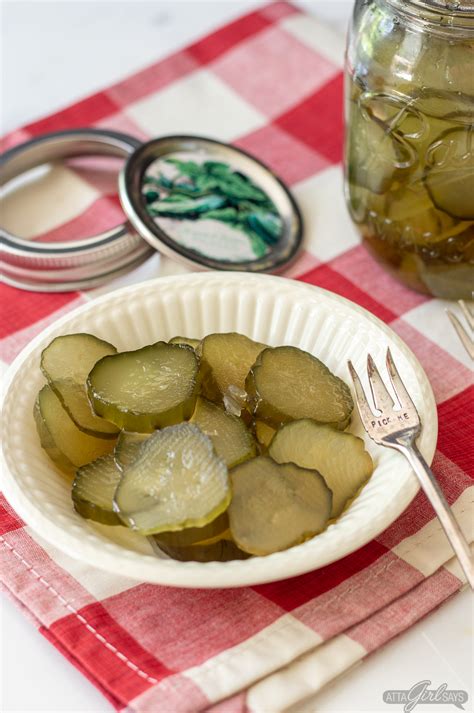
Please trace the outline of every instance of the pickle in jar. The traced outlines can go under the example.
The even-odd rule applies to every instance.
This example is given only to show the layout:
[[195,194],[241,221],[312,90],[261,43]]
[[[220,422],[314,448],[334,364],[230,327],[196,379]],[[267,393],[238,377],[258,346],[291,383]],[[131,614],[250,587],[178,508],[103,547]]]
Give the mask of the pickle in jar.
[[411,52],[404,18],[387,33],[381,32],[380,16],[390,14],[393,10],[369,9],[361,4],[356,11],[361,34],[353,33],[349,45],[349,67],[346,97],[347,123],[345,156],[348,207],[367,247],[394,275],[413,289],[439,297],[471,299],[474,280],[474,74],[466,70],[472,50],[471,44],[459,38],[453,43],[434,33],[419,36],[420,45],[415,53]]

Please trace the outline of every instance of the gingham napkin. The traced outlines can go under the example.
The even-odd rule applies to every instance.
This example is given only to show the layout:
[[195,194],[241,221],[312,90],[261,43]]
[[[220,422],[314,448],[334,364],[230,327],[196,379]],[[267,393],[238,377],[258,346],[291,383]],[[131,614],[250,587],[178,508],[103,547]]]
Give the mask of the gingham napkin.
[[[428,613],[462,587],[464,578],[422,492],[402,516],[374,541],[340,561],[300,577],[271,584],[231,590],[183,590],[133,582],[121,574],[113,576],[73,560],[45,542],[20,521],[3,497],[0,501],[2,584],[42,633],[119,709],[133,711],[277,713],[313,695],[324,685]],[[93,125],[126,131],[143,138],[170,133],[197,133],[232,142],[256,154],[290,184],[302,210],[306,229],[305,252],[287,274],[351,298],[389,324],[414,350],[430,378],[438,403],[440,435],[433,467],[458,520],[472,541],[472,394],[470,365],[444,315],[442,302],[409,291],[392,280],[365,252],[345,212],[341,187],[343,41],[288,3],[274,3],[235,21],[176,54],[107,89],[5,137],[6,147],[47,131]],[[57,201],[51,202],[51,174],[21,195],[6,199],[3,215],[4,226],[25,236],[55,240],[93,233],[122,219],[114,185],[99,168],[92,174],[72,165],[53,167]],[[88,293],[34,294],[2,286],[1,354],[7,365],[31,338],[63,313],[114,287],[155,276],[187,271],[182,266],[156,255],[132,274]]]

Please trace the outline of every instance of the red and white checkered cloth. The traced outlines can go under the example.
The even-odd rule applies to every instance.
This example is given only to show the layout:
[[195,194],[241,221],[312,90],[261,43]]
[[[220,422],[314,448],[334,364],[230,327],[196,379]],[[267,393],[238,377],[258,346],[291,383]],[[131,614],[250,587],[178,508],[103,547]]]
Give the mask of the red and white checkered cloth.
[[[133,582],[120,574],[113,576],[77,562],[38,538],[16,515],[3,498],[0,502],[2,577],[5,588],[45,636],[120,710],[180,713],[210,709],[216,713],[277,712],[315,693],[326,683],[414,623],[464,586],[461,572],[422,492],[403,515],[374,541],[340,561],[303,576],[271,584],[231,590],[183,590]],[[105,90],[5,137],[5,147],[48,131],[85,126],[111,127],[143,138],[172,133],[198,133],[230,141],[256,154],[290,184],[305,217],[306,250],[287,275],[331,290],[362,305],[390,325],[412,347],[428,374],[436,396],[441,429],[433,469],[466,534],[472,539],[472,398],[470,364],[443,313],[443,302],[409,291],[391,279],[366,253],[347,217],[341,190],[342,104],[342,40],[289,4],[276,2],[237,20],[174,55]],[[25,236],[55,240],[93,233],[123,219],[113,185],[99,169],[93,173],[69,166],[55,166],[50,174],[20,197],[28,202],[28,212],[13,194],[5,200],[3,223]],[[1,344],[3,361],[8,364],[29,340],[59,315],[114,287],[158,275],[186,271],[182,266],[156,255],[134,272],[110,285],[86,293],[34,294],[2,286]],[[51,201],[50,186],[55,180],[57,203]]]

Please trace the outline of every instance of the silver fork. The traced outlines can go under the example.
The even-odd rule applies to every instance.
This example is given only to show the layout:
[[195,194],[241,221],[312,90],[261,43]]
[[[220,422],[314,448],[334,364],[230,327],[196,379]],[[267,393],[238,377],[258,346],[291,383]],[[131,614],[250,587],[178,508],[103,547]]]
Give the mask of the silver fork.
[[467,330],[457,316],[448,308],[446,312],[454,328],[470,358],[474,360],[474,342],[472,334],[474,327],[474,316],[467,304],[463,300],[459,300],[458,303],[465,318],[465,320],[471,333],[470,335]]
[[434,475],[418,449],[416,442],[421,430],[421,424],[418,412],[403,383],[394,363],[390,350],[388,348],[386,359],[387,370],[398,401],[399,409],[394,408],[395,404],[383,381],[371,355],[367,356],[367,368],[371,391],[377,415],[372,411],[358,375],[350,360],[348,366],[354,385],[358,409],[364,427],[371,439],[380,445],[392,448],[400,452],[407,458],[434,510],[462,567],[470,586],[474,590],[474,565],[468,544],[444,496]]

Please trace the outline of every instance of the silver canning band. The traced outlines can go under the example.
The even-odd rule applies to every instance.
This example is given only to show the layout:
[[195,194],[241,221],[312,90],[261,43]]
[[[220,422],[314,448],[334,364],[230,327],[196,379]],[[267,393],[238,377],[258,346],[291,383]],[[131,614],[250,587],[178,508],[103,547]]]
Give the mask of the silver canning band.
[[[0,256],[5,282],[25,289],[44,291],[64,291],[95,286],[137,265],[154,252],[127,222],[102,233],[78,241],[50,244],[21,239],[0,228]],[[60,159],[89,155],[104,155],[126,158],[138,148],[141,142],[130,136],[117,132],[99,129],[78,129],[47,134],[15,147],[0,156],[0,187],[4,185],[17,176],[41,164]]]

